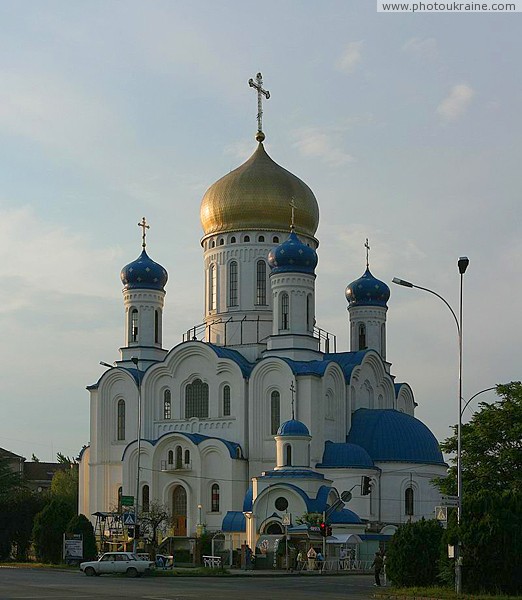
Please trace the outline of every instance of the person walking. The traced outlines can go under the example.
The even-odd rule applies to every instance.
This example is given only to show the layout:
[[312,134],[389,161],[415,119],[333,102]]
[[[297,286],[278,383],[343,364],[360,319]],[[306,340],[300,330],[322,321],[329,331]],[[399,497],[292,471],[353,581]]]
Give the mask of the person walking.
[[371,566],[373,567],[374,571],[375,582],[374,585],[380,587],[381,585],[380,578],[380,574],[382,570],[383,566],[383,559],[379,551],[377,551]]

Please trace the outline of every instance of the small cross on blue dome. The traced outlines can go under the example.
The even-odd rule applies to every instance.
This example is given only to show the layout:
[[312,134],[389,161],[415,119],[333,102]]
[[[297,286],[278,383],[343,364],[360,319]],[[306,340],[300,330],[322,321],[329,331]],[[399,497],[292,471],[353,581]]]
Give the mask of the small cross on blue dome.
[[390,289],[387,284],[374,277],[368,267],[364,274],[358,279],[348,285],[345,292],[346,298],[350,306],[381,306],[386,307],[390,296]]

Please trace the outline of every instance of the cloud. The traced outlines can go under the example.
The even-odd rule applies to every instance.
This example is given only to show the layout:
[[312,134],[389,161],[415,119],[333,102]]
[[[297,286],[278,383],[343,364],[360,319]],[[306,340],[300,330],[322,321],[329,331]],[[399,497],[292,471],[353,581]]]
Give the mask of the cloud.
[[354,160],[352,156],[344,151],[341,146],[341,138],[340,131],[334,128],[302,128],[295,133],[296,140],[293,145],[303,156],[310,158],[318,158],[327,165],[334,167],[339,167],[351,162]]
[[458,84],[452,88],[449,95],[441,102],[437,108],[437,112],[445,121],[452,121],[457,119],[464,114],[474,95],[474,91],[468,84]]
[[405,42],[405,43],[402,47],[402,51],[410,54],[418,58],[429,60],[435,59],[438,55],[438,48],[436,38],[422,38],[414,37]]
[[346,48],[343,54],[339,59],[337,63],[337,68],[341,71],[348,73],[353,73],[361,59],[361,50],[363,42],[359,41],[357,42],[350,42]]
[[103,248],[92,248],[82,236],[39,219],[31,208],[24,208],[0,210],[0,220],[3,224],[4,232],[0,241],[0,252],[3,257],[0,267],[0,279],[11,284],[0,289],[0,312],[5,314],[23,310],[32,310],[41,309],[41,297],[52,290],[56,295],[69,298],[81,295],[88,297],[110,297],[114,295],[114,277],[118,275],[114,263],[119,253],[115,249]]

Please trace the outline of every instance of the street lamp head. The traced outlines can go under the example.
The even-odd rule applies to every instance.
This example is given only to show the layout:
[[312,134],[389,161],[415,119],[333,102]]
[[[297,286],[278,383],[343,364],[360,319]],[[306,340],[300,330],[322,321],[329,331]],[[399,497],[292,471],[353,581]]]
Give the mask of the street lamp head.
[[458,261],[458,266],[459,272],[462,276],[465,273],[467,268],[469,264],[469,260],[468,257],[460,257]]
[[407,287],[413,288],[414,286],[413,284],[400,278],[394,277],[392,281],[392,283],[394,283],[402,286]]
[[131,356],[131,360],[137,368],[139,361],[138,357],[134,356],[132,358]]
[[114,368],[115,366],[103,361],[100,361],[99,364],[106,367],[110,368]]

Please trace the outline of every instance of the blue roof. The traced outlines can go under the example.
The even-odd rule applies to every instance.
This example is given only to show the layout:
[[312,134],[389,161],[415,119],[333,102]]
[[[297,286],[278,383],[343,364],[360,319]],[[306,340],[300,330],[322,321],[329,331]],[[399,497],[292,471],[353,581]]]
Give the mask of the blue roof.
[[359,409],[353,413],[351,429],[347,437],[347,443],[359,445],[366,450],[374,462],[383,462],[387,461],[445,465],[441,450],[435,437],[429,429],[419,420],[412,416],[393,409]]
[[[198,445],[203,441],[212,439],[222,442],[228,449],[230,457],[234,459],[243,459],[243,453],[240,444],[214,436],[208,436],[197,433],[190,433],[179,431],[172,431],[164,434],[155,440],[148,440],[142,439],[142,441],[147,441],[153,446],[154,446],[165,437],[174,434],[186,437],[196,445]],[[132,440],[126,447],[123,453],[122,460],[129,446],[137,440]]]
[[268,259],[272,274],[294,272],[309,274],[313,274],[318,261],[317,254],[314,249],[302,242],[293,229],[287,239],[269,252]]
[[252,511],[253,503],[253,486],[251,482],[249,486],[245,495],[243,503],[243,512],[250,512]]
[[354,512],[345,508],[341,510],[331,513],[328,517],[329,522],[333,524],[345,524],[362,523],[360,517]]
[[350,306],[381,306],[385,307],[390,297],[390,289],[387,284],[374,277],[368,267],[364,274],[358,279],[349,284],[346,289],[345,294]]
[[351,373],[356,366],[360,365],[364,356],[369,350],[361,350],[363,351],[336,353],[328,353],[323,355],[323,360],[307,361],[297,361],[281,357],[291,368],[295,375],[315,375],[319,377],[323,376],[328,365],[332,362],[337,363],[343,371],[346,382],[350,382]]
[[237,351],[230,348],[219,346],[211,343],[201,342],[213,349],[217,356],[221,358],[226,358],[234,361],[240,368],[244,377],[247,378],[250,376],[251,372],[254,367],[254,363],[249,362],[241,353]]
[[121,271],[120,277],[125,289],[150,289],[163,290],[168,280],[168,274],[164,267],[152,260],[143,248],[141,255],[134,261],[125,266]]
[[227,511],[222,523],[221,530],[225,532],[241,532],[246,531],[246,520],[243,512],[239,511]]
[[325,445],[322,461],[315,466],[318,468],[337,468],[341,467],[358,468],[374,468],[374,464],[372,459],[366,450],[362,447],[358,445],[350,443],[334,443],[328,440]]
[[323,479],[326,477],[322,474],[317,472],[310,469],[288,468],[283,468],[283,469],[264,471],[260,477],[272,478],[301,479]]
[[310,434],[308,429],[306,425],[300,421],[292,419],[281,424],[277,432],[277,436],[309,436]]

